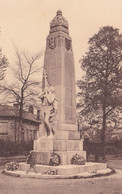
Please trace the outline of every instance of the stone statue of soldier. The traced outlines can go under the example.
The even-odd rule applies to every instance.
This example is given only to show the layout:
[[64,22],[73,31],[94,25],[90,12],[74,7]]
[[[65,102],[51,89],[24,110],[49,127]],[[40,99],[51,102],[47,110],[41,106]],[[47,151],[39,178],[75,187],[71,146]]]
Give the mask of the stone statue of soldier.
[[44,79],[44,86],[45,86],[43,91],[40,97],[42,104],[42,116],[44,120],[44,126],[46,133],[47,136],[51,136],[55,134],[54,124],[55,118],[57,111],[58,101],[57,101],[54,88],[48,84],[47,79],[47,75],[45,70],[43,75]]

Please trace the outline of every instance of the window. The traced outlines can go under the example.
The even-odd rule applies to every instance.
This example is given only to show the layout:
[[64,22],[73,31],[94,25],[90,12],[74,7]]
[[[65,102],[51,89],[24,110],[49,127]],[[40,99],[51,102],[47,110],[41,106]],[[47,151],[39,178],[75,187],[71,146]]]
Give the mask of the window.
[[32,141],[32,130],[30,130],[30,138]]
[[0,135],[8,135],[8,129],[7,122],[3,121],[1,122],[0,120]]
[[29,138],[29,131],[30,130],[26,129],[27,137],[27,141]]
[[24,141],[24,129],[22,129],[21,133],[22,141]]
[[33,131],[33,140],[37,139],[36,138],[36,134],[34,129]]

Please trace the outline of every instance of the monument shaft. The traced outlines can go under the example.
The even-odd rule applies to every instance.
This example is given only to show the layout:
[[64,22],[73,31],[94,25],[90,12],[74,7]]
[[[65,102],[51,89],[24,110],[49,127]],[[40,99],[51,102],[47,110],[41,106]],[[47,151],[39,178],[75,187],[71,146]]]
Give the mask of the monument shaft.
[[44,69],[46,70],[48,77],[48,81],[50,85],[54,87],[56,92],[56,96],[59,102],[57,119],[58,117],[58,130],[76,130],[76,106],[75,97],[76,93],[75,88],[75,79],[74,60],[72,48],[72,41],[69,35],[68,28],[68,24],[66,20],[62,15],[62,11],[58,11],[57,14],[50,24],[50,31],[46,41],[46,48],[44,62]]

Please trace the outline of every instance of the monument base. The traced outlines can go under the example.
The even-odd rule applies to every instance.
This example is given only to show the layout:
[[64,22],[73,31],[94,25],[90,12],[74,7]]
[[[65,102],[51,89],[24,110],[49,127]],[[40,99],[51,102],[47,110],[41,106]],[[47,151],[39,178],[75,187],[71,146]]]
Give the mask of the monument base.
[[66,165],[58,166],[40,165],[35,165],[35,166],[37,173],[34,172],[31,168],[28,174],[26,173],[29,168],[29,165],[25,163],[20,163],[19,165],[19,169],[12,171],[4,170],[5,174],[13,176],[25,178],[50,179],[55,179],[59,178],[63,179],[74,178],[74,179],[78,178],[90,178],[103,176],[110,175],[116,172],[113,170],[109,168],[107,168],[107,164],[103,163],[95,163],[89,162],[84,165]]
[[[78,152],[74,151],[58,151],[54,152],[55,153],[59,155],[61,159],[61,161],[60,165],[69,165],[71,164],[71,160],[74,155],[77,154],[84,157],[85,159],[86,157],[86,152],[84,151],[76,151]],[[49,151],[51,152],[47,151],[37,151],[33,150],[36,152],[36,164],[40,164],[49,165],[49,160],[50,162],[51,155],[53,152]]]
[[46,136],[41,137],[36,140],[34,140],[34,150],[37,154],[36,155],[36,164],[40,164],[49,165],[51,154],[54,153],[58,154],[60,157],[61,161],[60,165],[70,165],[72,157],[77,154],[85,158],[86,160],[86,153],[87,152],[83,151],[83,139],[80,139],[79,134],[77,131],[69,131],[61,132],[63,131],[58,131],[55,136],[50,137],[44,137]]
[[[87,172],[91,173],[96,172],[99,170],[103,170],[107,169],[107,164],[105,163],[96,163],[88,162],[84,165],[62,165],[56,166],[42,165],[38,165],[40,164],[35,165],[36,170],[38,173],[42,173],[43,174],[50,170],[55,172],[56,171],[57,171],[57,175],[73,175],[78,174],[83,172]],[[19,165],[19,169],[17,170],[24,171],[26,172],[29,167],[29,165],[25,163],[20,163]],[[33,169],[30,170],[33,172]]]

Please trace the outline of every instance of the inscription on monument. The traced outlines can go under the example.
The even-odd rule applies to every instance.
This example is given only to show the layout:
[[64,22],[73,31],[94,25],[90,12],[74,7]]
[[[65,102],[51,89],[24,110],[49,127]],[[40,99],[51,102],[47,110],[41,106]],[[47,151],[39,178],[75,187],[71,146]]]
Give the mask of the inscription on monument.
[[72,121],[71,124],[73,121],[73,112],[72,108],[68,107],[65,107],[65,119],[68,120]]
[[50,85],[54,85],[54,84],[56,80],[56,60],[55,55],[51,55],[49,56],[50,66],[49,64],[48,69],[46,69],[48,73],[49,77],[48,75],[49,83]]
[[72,92],[72,88],[71,87],[69,88],[65,88],[65,102],[67,106],[72,106],[73,104]]
[[65,86],[72,87],[73,83],[74,85],[73,79],[74,81],[74,76],[73,67],[72,60],[70,54],[66,53],[65,56]]

